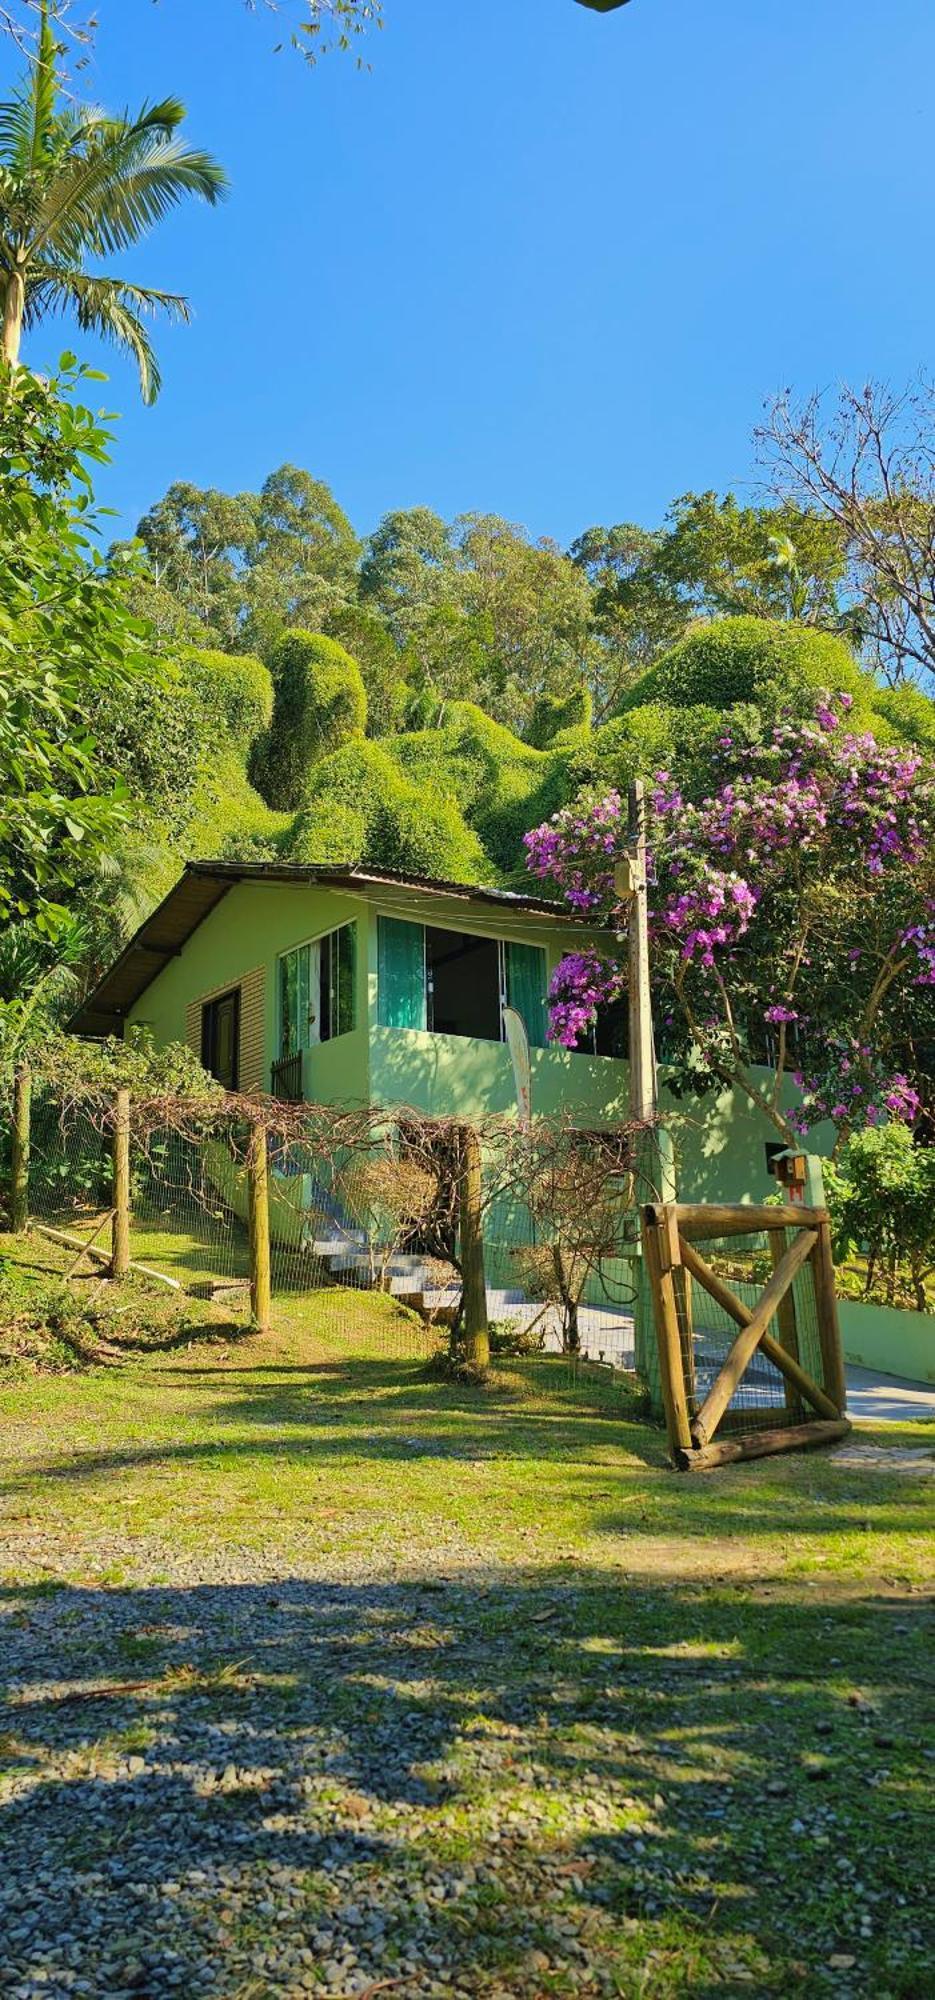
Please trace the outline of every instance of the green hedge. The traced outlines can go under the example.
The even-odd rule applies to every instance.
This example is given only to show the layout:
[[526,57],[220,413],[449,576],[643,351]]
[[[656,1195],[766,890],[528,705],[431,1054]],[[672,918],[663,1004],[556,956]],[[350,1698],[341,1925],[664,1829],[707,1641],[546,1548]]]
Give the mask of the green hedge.
[[366,693],[358,664],[338,642],[323,635],[294,630],[288,632],[273,650],[270,665],[275,693],[271,725],[255,756],[252,777],[270,805],[284,809],[300,808],[309,794],[310,774],[316,764],[365,731],[367,715]]
[[414,783],[403,771],[391,751],[398,738],[381,745],[364,738],[348,744],[315,767],[308,784],[305,805],[296,818],[287,850],[292,858],[309,862],[362,860],[380,866],[470,882],[489,880],[491,871],[483,849],[452,798],[430,782]]
[[747,702],[774,713],[784,706],[800,707],[821,692],[850,693],[861,712],[872,710],[876,690],[870,676],[860,668],[846,643],[834,635],[798,624],[749,617],[719,619],[694,629],[634,684],[623,705],[625,712],[657,702],[679,709],[707,706],[720,711]]
[[216,741],[218,732],[222,732],[245,754],[269,726],[273,712],[273,686],[269,671],[261,661],[249,654],[231,655],[212,650],[186,649],[183,658],[183,670],[203,713],[205,724],[202,740],[212,746]]

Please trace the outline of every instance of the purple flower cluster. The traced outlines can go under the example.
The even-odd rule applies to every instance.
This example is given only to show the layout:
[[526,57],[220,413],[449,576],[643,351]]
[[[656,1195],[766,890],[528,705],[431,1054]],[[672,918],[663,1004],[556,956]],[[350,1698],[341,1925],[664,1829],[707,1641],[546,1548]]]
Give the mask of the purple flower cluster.
[[549,1040],[571,1049],[577,1048],[583,1036],[595,1026],[598,1007],[618,997],[623,985],[622,970],[595,950],[567,954],[555,969],[549,987],[550,1017]]
[[577,911],[587,914],[606,904],[613,892],[615,861],[620,852],[622,803],[619,792],[613,791],[584,809],[569,808],[524,836],[528,868],[541,879],[551,878],[561,883],[568,902]]
[[891,1120],[912,1125],[923,1107],[920,1096],[905,1074],[887,1072],[869,1043],[839,1035],[828,1038],[825,1062],[819,1074],[794,1079],[802,1091],[802,1103],[789,1113],[790,1124],[802,1134],[825,1118],[846,1130],[862,1125],[877,1126]]

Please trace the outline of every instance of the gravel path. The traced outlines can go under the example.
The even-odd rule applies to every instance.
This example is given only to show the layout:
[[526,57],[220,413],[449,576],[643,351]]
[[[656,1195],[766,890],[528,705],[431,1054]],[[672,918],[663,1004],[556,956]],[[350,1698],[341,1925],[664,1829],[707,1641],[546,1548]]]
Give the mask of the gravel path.
[[[7,1671],[5,1860],[0,1878],[0,1988],[6,2000],[141,1996],[442,1995],[661,1994],[711,1987],[769,1992],[873,1992],[866,1954],[885,1926],[888,1967],[920,1963],[921,1913],[893,1906],[901,1861],[894,1845],[892,1879],[861,1880],[860,1785],[884,1782],[894,1758],[875,1742],[872,1704],[822,1723],[828,1703],[791,1709],[737,1654],[735,1613],[700,1595],[690,1643],[661,1638],[661,1594],[540,1574],[525,1581],[505,1570],[383,1581],[362,1562],[357,1580],[271,1579],[264,1559],[225,1553],[128,1587],[9,1587],[3,1595]],[[858,1894],[810,1938],[807,1895],[772,1867],[758,1757],[790,1730],[765,1809],[780,1849],[802,1862],[822,1912],[839,1911],[842,1887]],[[816,1754],[831,1731],[858,1789],[845,1803],[792,1749],[803,1728]],[[771,1943],[760,1934],[763,1894],[771,1899]],[[680,1971],[667,1983],[665,1964],[677,1939]]]

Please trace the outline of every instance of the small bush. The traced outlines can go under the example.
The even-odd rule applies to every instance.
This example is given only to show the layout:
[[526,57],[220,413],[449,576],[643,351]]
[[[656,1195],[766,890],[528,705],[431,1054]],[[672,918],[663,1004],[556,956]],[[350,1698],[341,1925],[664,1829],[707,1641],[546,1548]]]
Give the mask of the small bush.
[[424,1379],[474,1388],[486,1388],[492,1385],[490,1370],[468,1360],[463,1348],[458,1344],[437,1349],[429,1359],[423,1371]]
[[489,1328],[491,1357],[526,1358],[540,1354],[543,1348],[543,1326],[531,1327],[519,1321],[507,1320],[490,1322]]

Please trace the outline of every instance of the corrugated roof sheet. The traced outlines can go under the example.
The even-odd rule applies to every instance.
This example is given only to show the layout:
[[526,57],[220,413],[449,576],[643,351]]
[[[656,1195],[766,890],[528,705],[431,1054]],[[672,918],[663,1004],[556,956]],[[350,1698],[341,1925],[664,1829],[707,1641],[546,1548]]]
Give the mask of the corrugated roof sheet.
[[422,893],[500,906],[515,911],[549,916],[554,922],[581,924],[563,905],[542,897],[395,871],[357,866],[332,867],[301,864],[249,863],[203,860],[187,862],[183,875],[147,919],[68,1022],[74,1032],[95,1036],[120,1033],[128,1012],[157,975],[180,952],[199,925],[235,885],[241,882],[315,883],[349,890],[396,886]]

